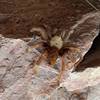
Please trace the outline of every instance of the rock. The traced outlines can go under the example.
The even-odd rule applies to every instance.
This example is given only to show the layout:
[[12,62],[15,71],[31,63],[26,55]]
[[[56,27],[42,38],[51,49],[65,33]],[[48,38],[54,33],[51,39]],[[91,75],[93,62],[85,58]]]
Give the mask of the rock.
[[100,100],[100,84],[97,85],[93,87],[90,87],[90,91],[88,95],[88,99],[86,100]]
[[[91,47],[92,44],[94,39],[95,39],[96,36],[98,36],[100,30],[99,26],[100,22],[100,11],[94,13],[90,13],[86,15],[84,15],[82,19],[77,22],[74,26],[72,26],[69,32],[71,35],[69,39],[69,42],[76,45],[79,50],[80,51],[74,50],[76,49],[72,50],[69,50],[68,53],[66,53],[65,57],[66,67],[67,65],[66,70],[69,70],[70,68],[71,71],[80,63],[84,56]],[[67,78],[66,73],[66,71],[63,77],[63,80],[61,81],[65,80],[66,76]]]
[[28,47],[25,42],[19,39],[10,39],[2,37],[2,39],[0,39],[0,47],[1,45],[0,52],[0,83],[3,85],[1,86],[0,84],[0,87],[2,87],[5,91],[5,89],[10,87],[11,86],[16,83],[17,79],[18,81],[19,79],[24,77],[26,73],[30,66],[28,66],[32,63],[34,56],[36,59],[37,54],[38,56],[39,54],[38,50],[37,52],[34,51],[37,51],[33,49],[33,51],[29,52],[27,52],[27,49]]
[[[67,80],[61,84],[60,83],[60,87],[55,91],[57,92],[56,94],[52,93],[55,97],[55,98],[59,97],[59,94],[58,93],[61,92],[60,94],[61,96],[61,93],[64,94],[68,94],[68,95],[64,97],[64,100],[68,100],[70,99],[65,99],[65,98],[69,97],[67,98],[73,98],[71,99],[70,100],[99,100],[100,98],[100,68],[89,68],[82,72],[75,72],[70,74]],[[58,99],[56,100],[60,100],[62,99]],[[54,100],[56,99],[51,99]],[[82,99],[83,98],[85,99]]]
[[69,69],[73,69],[75,65],[79,60],[80,58],[80,53],[83,57],[90,48],[92,44],[94,39],[98,34],[99,30],[97,27],[100,21],[100,12],[95,12],[97,13],[92,13],[88,14],[85,16],[73,26],[71,28],[70,33],[72,34],[70,38],[70,41],[77,44],[79,49],[82,51],[78,52],[75,50],[71,50],[67,53],[65,54],[66,56],[66,66],[68,66],[67,70],[64,72],[64,76],[62,81],[61,81],[60,85],[55,84],[55,86],[51,84],[53,79],[55,79],[57,75],[58,77],[59,71],[53,68],[51,68],[48,64],[44,62],[39,65],[41,66],[36,66],[34,65],[36,61],[37,61],[41,54],[42,53],[26,44],[28,43],[20,39],[5,38],[5,37],[0,36],[0,100],[99,100],[100,96],[99,94],[100,86],[100,68],[90,69],[86,69],[85,71],[81,72],[73,72]]

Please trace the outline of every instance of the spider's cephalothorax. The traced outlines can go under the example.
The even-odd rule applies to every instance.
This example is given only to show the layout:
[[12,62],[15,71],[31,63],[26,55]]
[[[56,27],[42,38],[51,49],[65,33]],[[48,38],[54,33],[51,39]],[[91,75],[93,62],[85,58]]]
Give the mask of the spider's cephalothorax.
[[61,71],[59,77],[60,75],[59,80],[60,78],[62,73],[65,69],[64,58],[63,60],[64,56],[64,52],[66,52],[66,50],[71,49],[77,49],[77,46],[76,45],[71,43],[68,41],[70,36],[69,32],[67,35],[66,31],[61,32],[59,33],[56,28],[53,32],[50,32],[52,33],[46,31],[44,28],[32,28],[31,31],[33,33],[41,37],[42,38],[35,40],[37,41],[34,41],[32,45],[37,45],[41,43],[42,43],[42,45],[44,48],[44,52],[41,56],[39,60],[38,59],[37,64],[40,64],[42,59],[43,59],[43,56],[46,52],[48,56],[46,57],[48,58],[51,65],[54,65],[55,64],[58,57],[59,56],[61,56],[62,60],[62,64]]

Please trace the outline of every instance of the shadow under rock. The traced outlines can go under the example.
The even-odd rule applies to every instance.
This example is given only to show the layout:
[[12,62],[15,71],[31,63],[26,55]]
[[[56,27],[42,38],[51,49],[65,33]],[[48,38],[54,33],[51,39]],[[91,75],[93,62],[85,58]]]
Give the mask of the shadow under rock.
[[87,68],[92,68],[90,67],[94,68],[100,66],[100,32],[99,35],[95,38],[92,46],[85,56],[84,57],[83,61],[79,64],[75,70],[76,71],[82,71]]

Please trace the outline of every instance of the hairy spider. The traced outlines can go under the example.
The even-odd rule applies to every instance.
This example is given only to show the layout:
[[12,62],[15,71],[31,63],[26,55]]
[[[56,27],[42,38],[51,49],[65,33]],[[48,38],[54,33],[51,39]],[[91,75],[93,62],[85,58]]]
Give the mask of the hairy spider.
[[38,65],[40,64],[43,59],[43,57],[46,53],[47,55],[47,57],[49,60],[50,65],[54,65],[55,64],[58,57],[60,56],[62,59],[62,64],[60,73],[58,78],[58,82],[59,84],[62,75],[64,71],[66,66],[65,67],[64,58],[64,54],[67,50],[72,49],[74,49],[79,50],[77,46],[78,45],[73,44],[68,41],[70,36],[70,33],[67,34],[66,31],[60,32],[59,33],[57,29],[52,30],[54,31],[50,33],[51,32],[47,32],[45,29],[48,27],[37,27],[37,28],[35,27],[31,29],[30,32],[32,32],[32,33],[37,35],[41,37],[41,39],[37,39],[37,41],[32,41],[28,43],[31,44],[33,46],[35,46],[39,44],[42,44],[44,48],[45,48],[43,53],[42,53],[40,58],[39,59],[36,63]]

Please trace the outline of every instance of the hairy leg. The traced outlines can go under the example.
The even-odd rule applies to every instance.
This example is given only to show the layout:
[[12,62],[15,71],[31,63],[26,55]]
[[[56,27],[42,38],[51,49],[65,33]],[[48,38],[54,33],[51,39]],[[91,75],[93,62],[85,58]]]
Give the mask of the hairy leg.
[[62,66],[61,64],[61,69],[57,79],[58,81],[59,84],[61,80],[64,72],[65,70],[65,66],[66,68],[64,60],[64,55],[63,55],[61,60]]
[[44,51],[40,56],[38,60],[36,62],[34,67],[33,68],[34,73],[37,74],[38,74],[39,68],[40,65],[43,60],[47,58],[48,54],[47,56],[47,50],[44,50]]
[[54,79],[50,81],[49,85],[53,87],[55,87],[59,85],[62,79],[63,74],[65,70],[65,69],[64,56],[62,56],[62,61],[61,59],[62,63],[61,61],[62,64],[61,69],[59,73]]

